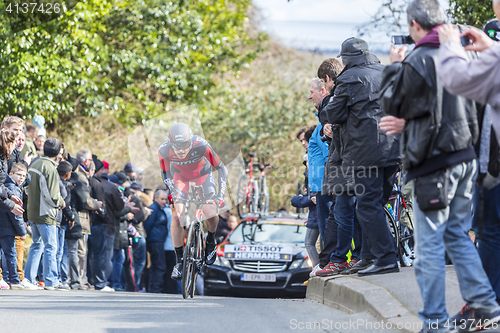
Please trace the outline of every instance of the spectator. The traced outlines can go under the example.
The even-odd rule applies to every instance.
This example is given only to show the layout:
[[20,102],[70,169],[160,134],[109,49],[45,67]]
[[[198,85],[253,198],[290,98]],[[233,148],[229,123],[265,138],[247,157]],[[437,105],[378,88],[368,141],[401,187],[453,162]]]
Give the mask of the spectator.
[[416,179],[414,186],[415,200],[414,204],[415,272],[424,304],[419,313],[424,322],[424,331],[432,331],[431,327],[441,331],[448,330],[446,324],[449,319],[445,303],[445,248],[453,263],[461,288],[462,296],[468,303],[450,322],[461,325],[465,319],[465,329],[472,331],[493,319],[497,322],[500,315],[499,306],[492,288],[482,267],[476,250],[469,238],[472,189],[476,178],[476,156],[472,145],[478,135],[478,131],[475,104],[465,98],[450,94],[437,78],[438,56],[440,44],[437,27],[445,23],[446,17],[437,0],[413,0],[407,7],[410,34],[416,43],[415,50],[405,58],[405,49],[392,47],[390,57],[392,64],[384,70],[381,94],[384,108],[388,114],[405,120],[403,149],[404,157],[404,167],[407,171],[407,180]]
[[[356,196],[356,216],[362,229],[362,245],[361,260],[350,269],[359,268],[358,275],[380,274],[399,271],[397,262],[395,242],[388,228],[383,207],[390,196],[399,162],[399,137],[389,137],[378,126],[380,119],[385,115],[378,104],[378,95],[381,79],[381,73],[384,68],[377,57],[369,52],[367,43],[359,38],[352,37],[342,43],[341,52],[344,69],[335,82],[335,92],[325,109],[330,124],[339,125],[341,170],[349,175],[353,182],[349,196],[343,196],[346,202],[342,206],[345,211],[339,221],[352,221],[352,197]],[[331,262],[334,266],[339,263]]]
[[151,199],[151,205],[148,205],[144,204],[144,206],[148,207],[152,205],[155,198],[155,193],[152,189],[148,188],[145,188],[144,191],[144,195],[145,193],[148,197],[150,201]]
[[152,211],[152,213],[144,223],[144,227],[147,234],[147,246],[151,259],[151,265],[149,271],[149,283],[148,292],[155,293],[160,293],[163,288],[163,280],[166,270],[166,266],[164,248],[165,243],[168,233],[168,224],[170,216],[163,210],[167,204],[168,200],[168,196],[166,192],[162,190],[158,190],[155,195],[155,202],[149,207]]
[[[134,205],[129,203],[123,194],[123,182],[114,174],[108,176],[109,181],[115,184],[119,191],[119,196],[124,204],[122,210],[118,211],[114,211],[115,223],[115,228],[114,247],[112,259],[112,271],[109,280],[111,287],[117,291],[124,291],[121,281],[124,263],[127,258],[124,250],[129,248],[130,244],[128,233],[128,221],[133,219],[134,217],[133,213],[138,209],[132,206]],[[124,173],[122,175],[126,177]]]
[[316,248],[316,244],[319,234],[318,225],[316,217],[317,216],[315,204],[316,198],[314,197],[300,195],[296,195],[292,197],[291,202],[292,206],[297,207],[309,207],[309,212],[306,227],[307,227],[306,232],[304,244],[306,248],[308,254],[313,264],[313,267],[317,267],[319,264],[319,254]]
[[296,137],[301,143],[304,149],[307,151],[308,145],[308,140],[307,142],[304,138],[304,134],[308,128],[307,126],[302,128],[297,132]]
[[[115,216],[126,208],[126,213],[131,211],[130,207],[125,207],[125,203],[122,199],[120,191],[116,185],[108,180],[108,176],[105,172],[104,166],[101,170],[97,170],[95,175],[101,182],[105,196],[105,202],[104,206],[106,210],[107,221],[106,225],[107,229],[105,268],[106,279],[111,281],[111,276],[113,269],[113,263],[115,236],[118,222]],[[108,286],[101,289],[103,291],[113,291],[114,289]]]
[[228,225],[230,229],[230,231],[234,230],[239,224],[238,218],[234,215],[231,215],[228,220]]
[[[18,236],[24,242],[27,232],[25,223],[21,215],[16,215],[11,212],[6,212],[0,209],[0,247],[3,251],[7,262],[8,274],[8,281],[11,289],[29,289],[33,290],[38,288],[28,282],[21,283],[20,277],[17,271],[17,258],[15,237]],[[5,185],[10,191],[19,197],[23,196],[21,187],[25,181],[27,169],[23,164],[19,163],[13,166],[12,171],[6,178]]]
[[89,237],[90,247],[92,255],[92,276],[95,289],[100,290],[111,291],[111,288],[107,287],[106,266],[108,231],[109,218],[108,217],[106,207],[106,196],[104,188],[103,179],[100,178],[104,164],[93,154],[93,162],[90,167],[92,171],[92,165],[95,172],[90,178],[89,182],[92,198],[99,202],[102,202],[102,206],[97,210],[90,213],[91,227],[91,233]]
[[123,171],[129,178],[131,182],[134,182],[136,179],[137,174],[134,165],[130,162],[128,162],[125,166]]
[[31,162],[32,156],[25,156],[26,162],[22,159],[21,150],[18,149],[17,144],[21,135],[24,124],[24,120],[15,116],[6,116],[3,120],[1,125],[3,129],[10,132],[14,134],[16,139],[16,146],[9,158],[8,167],[9,174],[12,167],[15,163],[23,163],[27,167]]
[[[479,162],[480,179],[484,196],[484,217],[479,235],[478,252],[485,270],[499,303],[500,303],[500,273],[498,251],[498,246],[500,238],[500,219],[498,207],[499,203],[500,185],[494,185],[494,181],[498,182],[498,174],[495,169],[498,164],[497,159],[492,153],[498,151],[498,140],[500,140],[500,106],[499,102],[500,90],[500,82],[497,78],[498,70],[498,55],[500,48],[499,38],[500,26],[498,19],[488,21],[482,32],[474,28],[466,31],[462,34],[470,38],[471,44],[464,49],[460,43],[460,34],[452,26],[444,25],[437,29],[441,44],[438,60],[439,64],[438,76],[442,81],[447,90],[455,94],[469,98],[479,102],[487,104],[483,119],[480,139]],[[481,57],[470,61],[467,55],[466,50],[481,51]],[[500,2],[493,0],[493,8],[497,18],[500,17]],[[458,87],[453,78],[461,81],[464,87]],[[486,177],[482,176],[487,173]]]
[[163,293],[174,294],[178,294],[178,281],[173,280],[171,276],[174,267],[176,263],[176,258],[175,249],[171,232],[172,214],[172,209],[168,203],[163,209],[167,217],[168,223],[168,229],[167,237],[164,244],[165,256],[166,269],[163,280],[164,280]]
[[[328,146],[325,142],[321,140],[321,134],[322,126],[320,122],[314,130],[308,144],[307,155],[308,153],[308,173],[309,191],[310,195],[316,197],[317,205],[317,216],[319,231],[323,242],[326,242],[325,233],[325,227],[329,214],[329,210],[332,203],[332,196],[327,194],[323,196],[321,193],[323,184],[324,170],[324,166],[328,156]],[[327,94],[324,84],[319,78],[316,78],[311,81],[310,93],[308,98],[312,101],[316,111],[318,110],[323,99]],[[315,115],[318,116],[318,111]]]
[[47,137],[45,127],[44,129],[45,121],[44,117],[40,115],[37,115],[33,117],[32,123],[36,125],[38,128],[38,136],[42,136],[45,138]]
[[82,229],[83,236],[79,241],[78,251],[79,261],[79,273],[81,282],[91,288],[92,286],[88,283],[87,274],[87,258],[88,254],[87,249],[88,236],[91,232],[90,225],[90,212],[99,210],[102,206],[102,202],[94,199],[90,196],[89,174],[88,170],[92,161],[92,155],[90,150],[83,149],[78,151],[76,157],[79,163],[79,165],[77,169],[78,179],[83,186],[84,191],[86,194],[86,204],[84,208],[78,211],[79,218]]
[[26,126],[26,141],[24,146],[21,151],[21,156],[26,156],[27,153],[31,152],[33,153],[29,156],[33,156],[33,157],[37,155],[37,149],[33,141],[37,138],[38,134],[38,127],[34,124],[30,124]]
[[142,273],[146,264],[147,253],[146,244],[146,234],[142,223],[146,220],[150,213],[149,208],[143,206],[143,201],[139,196],[146,197],[146,195],[141,191],[143,190],[138,183],[132,183],[129,188],[132,194],[130,201],[134,203],[134,207],[139,209],[134,215],[135,220],[133,226],[137,231],[141,237],[134,237],[132,245],[133,255],[133,267],[135,284],[138,292],[144,292],[145,288],[142,287],[141,282]]
[[59,176],[59,187],[61,195],[65,203],[65,207],[59,210],[56,220],[57,236],[57,248],[56,257],[58,272],[58,276],[59,282],[63,285],[60,287],[69,290],[70,286],[62,281],[63,276],[68,276],[68,271],[63,272],[64,264],[62,266],[65,243],[66,228],[73,229],[75,222],[75,214],[71,207],[71,194],[68,182],[71,176],[72,166],[69,162],[63,161],[58,165],[57,169]]
[[[12,212],[16,215],[22,214],[24,210],[21,208],[22,200],[10,192],[4,185],[5,180],[7,176],[8,161],[10,154],[15,148],[15,135],[4,130],[3,129],[0,133],[1,142],[0,140],[0,208],[7,212]],[[0,270],[0,289],[8,289],[9,287],[7,283],[3,279],[1,267]]]
[[[44,145],[44,156],[34,162],[28,171],[31,175],[31,182],[28,188],[28,194],[29,198],[27,210],[32,230],[32,234],[33,240],[27,260],[25,269],[28,280],[33,284],[43,250],[43,274],[45,285],[45,289],[52,290],[63,290],[57,279],[57,265],[56,258],[57,242],[56,219],[58,208],[65,206],[63,198],[61,196],[59,188],[59,177],[56,168],[57,163],[62,159],[62,152],[63,148],[61,142],[54,138],[48,138]],[[49,196],[44,195],[48,192]]]
[[36,139],[34,140],[34,144],[36,148],[37,152],[37,156],[41,157],[42,155],[43,157],[43,149],[46,139],[46,137],[42,135],[38,135]]
[[102,162],[104,166],[103,167],[103,174],[105,174],[107,176],[109,173],[109,166],[108,162],[107,162],[103,160]]

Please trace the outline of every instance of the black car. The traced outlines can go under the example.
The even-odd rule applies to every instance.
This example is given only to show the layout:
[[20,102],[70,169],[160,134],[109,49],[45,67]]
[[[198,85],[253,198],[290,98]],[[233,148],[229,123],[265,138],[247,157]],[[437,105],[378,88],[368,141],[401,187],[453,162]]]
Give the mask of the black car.
[[306,289],[304,282],[308,280],[312,267],[312,261],[308,258],[304,243],[306,231],[305,220],[292,217],[251,217],[246,219],[235,228],[218,248],[218,257],[214,265],[207,266],[204,275],[204,295],[278,296],[283,297],[305,297]]

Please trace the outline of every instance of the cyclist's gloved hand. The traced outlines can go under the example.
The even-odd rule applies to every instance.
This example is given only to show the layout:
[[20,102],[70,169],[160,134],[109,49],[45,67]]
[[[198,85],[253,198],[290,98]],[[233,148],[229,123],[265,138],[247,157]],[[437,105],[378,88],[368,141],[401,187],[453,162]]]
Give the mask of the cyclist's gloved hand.
[[174,192],[173,190],[169,196],[168,195],[169,204],[175,204],[179,198],[180,197],[180,193],[178,191],[174,190]]
[[218,198],[214,201],[216,201],[216,204],[218,208],[223,208],[225,205],[225,203],[223,199],[219,198]]

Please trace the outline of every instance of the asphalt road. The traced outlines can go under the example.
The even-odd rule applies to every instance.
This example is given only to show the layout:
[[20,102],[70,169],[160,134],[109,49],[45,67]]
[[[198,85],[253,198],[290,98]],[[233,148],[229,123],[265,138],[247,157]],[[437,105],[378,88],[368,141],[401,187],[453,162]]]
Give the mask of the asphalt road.
[[387,328],[383,322],[377,320],[369,313],[347,314],[309,300],[299,299],[271,299],[215,297],[197,296],[193,299],[185,300],[179,295],[144,294],[120,292],[106,293],[95,291],[23,291],[1,290],[0,295],[0,332],[56,333],[61,332],[105,332],[109,333],[122,332],[217,332],[279,332],[302,331],[339,332],[398,332]]

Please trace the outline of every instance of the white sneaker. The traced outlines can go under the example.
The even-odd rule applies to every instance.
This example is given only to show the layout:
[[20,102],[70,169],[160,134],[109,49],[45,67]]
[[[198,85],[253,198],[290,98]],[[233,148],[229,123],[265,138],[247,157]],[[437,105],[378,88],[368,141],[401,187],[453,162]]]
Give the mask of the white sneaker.
[[4,281],[6,280],[1,279],[0,282],[0,288],[1,290],[5,290],[10,289],[10,286]]
[[70,289],[70,287],[69,286],[62,283],[59,283],[54,286],[55,291],[56,290],[61,291],[69,291]]
[[19,283],[24,286],[25,289],[30,290],[43,290],[43,288],[35,285],[31,283],[30,282],[29,280],[25,278]]
[[10,289],[13,290],[25,290],[26,288],[20,283],[16,284],[10,284]]
[[105,286],[105,287],[99,290],[99,291],[106,292],[114,292],[116,291],[112,288],[108,286]]
[[321,270],[320,265],[318,264],[315,266],[314,266],[310,274],[310,277],[314,277],[316,276],[316,272],[320,270]]

